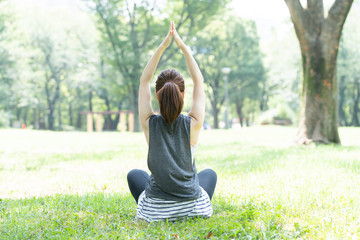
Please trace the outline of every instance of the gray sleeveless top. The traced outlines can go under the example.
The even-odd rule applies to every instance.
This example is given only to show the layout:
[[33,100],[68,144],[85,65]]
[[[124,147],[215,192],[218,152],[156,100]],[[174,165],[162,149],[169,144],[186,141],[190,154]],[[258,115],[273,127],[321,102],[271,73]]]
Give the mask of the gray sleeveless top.
[[160,199],[178,201],[188,201],[200,198],[201,191],[195,165],[192,161],[190,139],[190,129],[191,117],[180,114],[178,118],[172,124],[168,124],[161,115],[152,115],[149,120],[149,139],[148,162],[148,167],[151,172],[151,175],[145,189],[146,196]]

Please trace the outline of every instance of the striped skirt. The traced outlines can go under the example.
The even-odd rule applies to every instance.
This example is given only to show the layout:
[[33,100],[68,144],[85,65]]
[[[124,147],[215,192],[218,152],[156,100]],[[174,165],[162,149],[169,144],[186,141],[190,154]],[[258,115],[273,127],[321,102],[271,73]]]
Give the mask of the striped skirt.
[[136,219],[142,219],[148,222],[154,221],[165,220],[173,221],[180,218],[191,217],[210,217],[213,213],[211,202],[208,195],[205,190],[201,188],[202,192],[200,198],[195,200],[188,201],[182,202],[165,200],[157,198],[151,198],[146,196],[145,192],[144,190],[139,197],[137,209]]

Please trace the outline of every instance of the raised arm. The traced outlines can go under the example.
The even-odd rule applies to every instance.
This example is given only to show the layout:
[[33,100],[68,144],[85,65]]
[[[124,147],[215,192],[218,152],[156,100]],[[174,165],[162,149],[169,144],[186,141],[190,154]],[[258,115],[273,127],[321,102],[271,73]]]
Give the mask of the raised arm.
[[191,138],[192,144],[196,144],[198,140],[199,133],[203,125],[205,114],[205,99],[204,86],[203,82],[204,82],[202,74],[193,56],[188,48],[181,39],[177,32],[173,23],[172,24],[174,41],[175,41],[177,45],[182,51],[186,61],[189,72],[193,81],[194,86],[193,93],[193,100],[191,109],[189,115],[191,118]]
[[147,140],[148,142],[148,138],[149,130],[148,132],[149,125],[149,121],[150,116],[154,114],[154,112],[151,103],[151,89],[150,85],[151,79],[155,71],[161,56],[163,52],[170,44],[172,39],[173,31],[171,25],[169,31],[164,40],[157,49],[153,55],[148,62],[142,74],[140,79],[139,94],[138,102],[139,112],[139,116],[140,122],[145,134]]

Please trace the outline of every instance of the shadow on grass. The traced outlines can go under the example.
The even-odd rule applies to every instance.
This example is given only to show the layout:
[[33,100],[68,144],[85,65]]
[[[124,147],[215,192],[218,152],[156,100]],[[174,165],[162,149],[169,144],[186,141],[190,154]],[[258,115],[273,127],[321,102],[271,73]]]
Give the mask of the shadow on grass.
[[222,239],[241,238],[261,239],[265,238],[272,239],[284,237],[296,237],[295,234],[282,230],[279,211],[272,209],[268,204],[256,204],[254,200],[238,205],[232,204],[230,198],[216,198],[213,203],[214,215],[210,219],[196,218],[174,223],[168,222],[157,222],[149,223],[134,220],[136,209],[136,204],[130,195],[94,193],[85,195],[57,195],[38,198],[32,198],[15,200],[5,199],[0,200],[0,239],[47,239],[56,238],[67,239],[71,238],[112,239],[183,239],[210,238],[214,237]]

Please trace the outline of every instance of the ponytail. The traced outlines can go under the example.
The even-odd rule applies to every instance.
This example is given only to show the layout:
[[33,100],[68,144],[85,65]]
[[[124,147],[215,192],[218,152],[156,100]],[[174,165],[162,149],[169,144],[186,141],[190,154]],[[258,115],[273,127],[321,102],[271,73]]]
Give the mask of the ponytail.
[[174,82],[170,81],[165,83],[161,89],[157,92],[160,108],[160,112],[162,116],[166,121],[168,124],[172,124],[182,111],[183,105],[183,98],[181,92],[179,88]]

